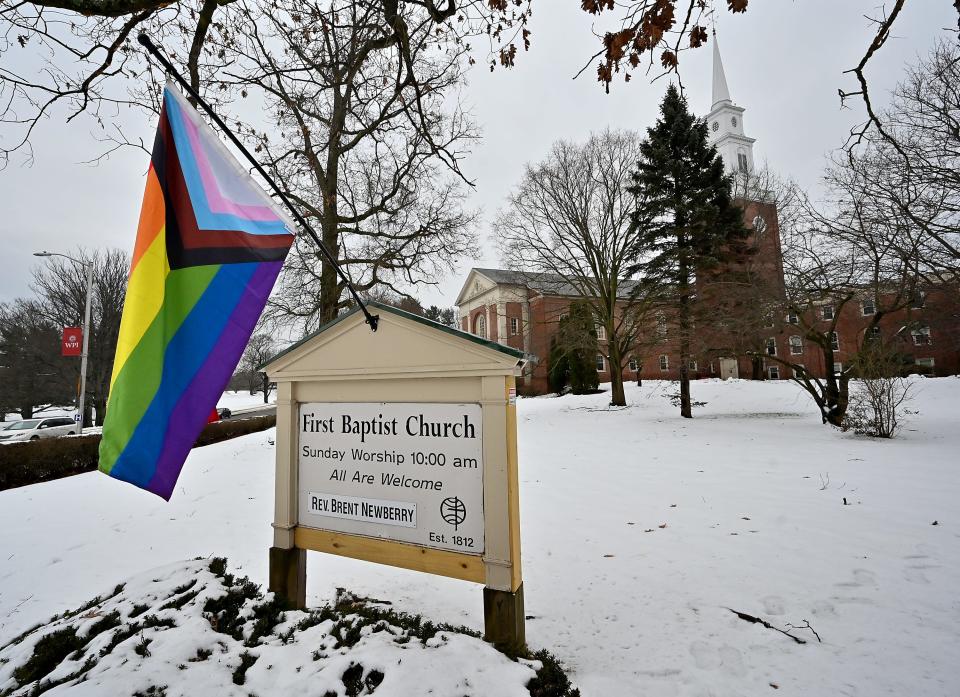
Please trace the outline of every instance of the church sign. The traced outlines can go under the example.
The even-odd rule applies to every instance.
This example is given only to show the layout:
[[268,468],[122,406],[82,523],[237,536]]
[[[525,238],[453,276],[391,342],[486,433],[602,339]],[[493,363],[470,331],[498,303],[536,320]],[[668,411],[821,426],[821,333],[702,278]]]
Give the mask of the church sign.
[[483,584],[485,635],[488,640],[515,651],[524,645],[523,583],[521,570],[515,376],[526,361],[522,352],[378,303],[370,303],[380,314],[377,332],[370,331],[360,311],[349,312],[274,358],[263,369],[277,386],[275,502],[269,588],[301,608],[306,603],[306,552],[321,552]]
[[471,554],[484,553],[482,414],[479,404],[304,403],[299,406],[299,525],[306,527],[375,537]]

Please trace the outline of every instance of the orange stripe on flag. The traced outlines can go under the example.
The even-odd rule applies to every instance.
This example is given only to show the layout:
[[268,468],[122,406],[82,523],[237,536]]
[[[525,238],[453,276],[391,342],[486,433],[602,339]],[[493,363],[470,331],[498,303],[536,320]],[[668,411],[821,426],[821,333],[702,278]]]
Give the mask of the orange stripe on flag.
[[141,258],[165,225],[166,208],[160,184],[152,164],[147,172],[147,179],[131,267],[131,275]]

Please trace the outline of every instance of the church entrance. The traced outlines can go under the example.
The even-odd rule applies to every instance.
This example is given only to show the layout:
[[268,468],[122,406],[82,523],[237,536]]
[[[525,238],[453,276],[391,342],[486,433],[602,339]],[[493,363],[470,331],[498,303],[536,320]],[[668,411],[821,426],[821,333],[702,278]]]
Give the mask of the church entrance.
[[737,360],[732,358],[719,358],[720,376],[722,380],[733,378],[735,379],[739,377],[738,364]]

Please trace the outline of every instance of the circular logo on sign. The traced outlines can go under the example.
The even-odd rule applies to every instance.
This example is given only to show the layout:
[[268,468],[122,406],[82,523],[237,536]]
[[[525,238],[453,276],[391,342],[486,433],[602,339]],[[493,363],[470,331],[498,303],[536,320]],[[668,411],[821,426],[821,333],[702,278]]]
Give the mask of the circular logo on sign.
[[455,532],[458,528],[458,526],[464,522],[466,517],[466,509],[465,504],[456,496],[443,499],[440,505],[440,513],[443,520],[447,523],[454,526]]
[[76,336],[74,335],[69,335],[69,337],[68,338],[71,343],[76,341]]

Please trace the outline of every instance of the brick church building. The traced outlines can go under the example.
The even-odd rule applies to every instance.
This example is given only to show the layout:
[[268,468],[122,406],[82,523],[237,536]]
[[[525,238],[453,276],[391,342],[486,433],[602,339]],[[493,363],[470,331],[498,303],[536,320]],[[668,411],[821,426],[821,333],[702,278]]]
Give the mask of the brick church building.
[[[524,393],[541,394],[549,391],[547,376],[551,340],[578,293],[559,277],[547,274],[484,268],[472,268],[456,300],[462,330],[522,350],[533,357],[517,387]],[[807,316],[788,315],[771,321],[754,352],[763,356],[758,359],[744,351],[709,351],[688,366],[691,378],[756,378],[758,368],[764,379],[789,379],[788,369],[774,358],[782,357],[820,377],[840,370],[859,346],[876,310],[868,292],[863,298],[838,305],[827,299],[811,307]],[[960,307],[956,288],[941,287],[920,292],[910,306],[882,318],[878,329],[886,336],[898,338],[901,352],[914,363],[918,372],[934,375],[960,374]],[[706,118],[709,136],[730,172],[744,177],[754,170],[753,139],[744,134],[743,109],[731,100],[716,41],[713,43],[713,107]],[[776,204],[769,202],[738,199],[754,250],[753,261],[770,285],[782,287],[784,273]],[[629,357],[623,373],[624,379],[679,379],[679,350],[662,317],[652,320],[648,337]],[[827,329],[835,321],[833,366],[825,366],[822,351],[804,338],[800,325]],[[596,365],[601,383],[610,380],[610,366],[604,350],[605,335],[599,327]]]

